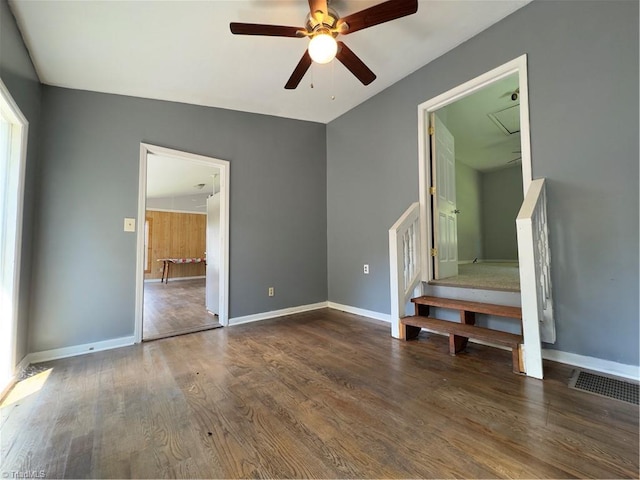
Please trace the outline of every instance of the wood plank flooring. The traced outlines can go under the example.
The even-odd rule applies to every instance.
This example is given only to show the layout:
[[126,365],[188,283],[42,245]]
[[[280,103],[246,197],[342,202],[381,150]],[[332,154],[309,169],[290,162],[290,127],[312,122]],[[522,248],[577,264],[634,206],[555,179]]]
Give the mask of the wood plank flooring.
[[149,340],[220,327],[217,316],[210,315],[205,309],[205,278],[186,280],[171,280],[167,283],[145,282],[144,287],[143,328],[143,340]]
[[473,344],[464,355],[449,356],[447,338],[431,335],[428,341],[404,342],[390,338],[388,324],[328,309],[209,331],[51,362],[49,376],[40,390],[20,400],[3,404],[0,441],[2,477],[24,471],[41,472],[48,478],[467,478],[567,478],[639,478],[638,406],[573,390],[566,386],[572,369],[556,363],[546,363],[546,380],[540,381],[512,374],[510,352]]

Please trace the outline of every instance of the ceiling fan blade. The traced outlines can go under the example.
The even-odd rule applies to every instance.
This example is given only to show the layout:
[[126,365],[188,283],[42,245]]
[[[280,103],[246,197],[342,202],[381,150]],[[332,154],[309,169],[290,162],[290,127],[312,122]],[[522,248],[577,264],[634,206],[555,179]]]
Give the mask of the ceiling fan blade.
[[295,89],[298,85],[311,65],[312,61],[307,49],[302,57],[285,86],[285,89]]
[[389,0],[387,1],[347,16],[341,19],[340,23],[345,22],[349,28],[344,34],[348,34],[366,28],[416,13],[418,8],[418,0]]
[[338,41],[338,51],[335,57],[365,85],[368,85],[376,79],[376,75],[364,64],[360,58],[355,55],[343,42]]
[[[319,21],[322,21],[322,19],[328,12],[327,0],[308,0],[310,11],[312,15]],[[316,12],[322,12],[322,18],[317,18]]]
[[244,23],[230,22],[230,29],[232,34],[247,35],[274,36],[279,37],[298,37],[302,36],[298,32],[304,32],[303,28],[289,26],[271,25]]

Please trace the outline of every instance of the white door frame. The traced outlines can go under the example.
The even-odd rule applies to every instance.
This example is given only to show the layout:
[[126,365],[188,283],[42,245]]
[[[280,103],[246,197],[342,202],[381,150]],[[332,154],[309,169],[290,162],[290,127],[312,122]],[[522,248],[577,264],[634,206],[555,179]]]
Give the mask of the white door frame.
[[[0,279],[0,283],[8,288],[6,302],[0,302],[0,329],[4,340],[0,346],[3,355],[7,356],[0,361],[0,365],[6,366],[6,371],[0,371],[0,399],[15,379],[18,363],[21,359],[17,359],[18,317],[19,309],[21,264],[25,178],[29,122],[20,109],[3,81],[0,78],[0,108],[3,114],[11,123],[10,140],[10,170],[6,173],[10,176],[7,182],[7,195],[5,199],[8,203],[4,208],[4,212],[0,212],[0,225],[4,231],[7,252],[0,252],[0,254],[9,253],[5,272],[6,278]],[[3,225],[6,220],[9,224]]]
[[140,143],[140,158],[138,204],[137,256],[136,265],[136,290],[135,323],[134,335],[136,343],[140,343],[142,339],[144,272],[144,231],[143,227],[146,209],[147,163],[147,154],[153,154],[185,160],[194,163],[218,168],[220,175],[220,192],[221,196],[220,213],[220,249],[219,254],[222,259],[220,264],[219,293],[219,303],[220,309],[218,313],[219,321],[224,327],[229,325],[229,204],[230,194],[230,165],[228,161],[167,148],[144,143]]
[[427,129],[429,125],[429,114],[477,91],[492,83],[515,73],[519,73],[520,115],[523,191],[525,195],[528,190],[532,180],[530,141],[529,106],[527,72],[527,54],[521,56],[423,103],[418,106],[418,114],[419,192],[422,245],[421,255],[423,276],[422,281],[427,282],[434,279],[433,263],[430,253],[432,246],[432,219],[431,196],[427,193],[431,183],[431,153]]

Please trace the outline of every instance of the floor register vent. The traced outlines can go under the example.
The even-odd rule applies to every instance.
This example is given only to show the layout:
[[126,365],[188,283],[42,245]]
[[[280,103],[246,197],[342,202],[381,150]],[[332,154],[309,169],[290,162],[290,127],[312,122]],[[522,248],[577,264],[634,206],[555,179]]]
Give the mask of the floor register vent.
[[578,390],[584,391],[598,395],[611,398],[638,405],[639,403],[639,384],[622,379],[614,378],[576,369],[573,374],[569,382],[569,387]]

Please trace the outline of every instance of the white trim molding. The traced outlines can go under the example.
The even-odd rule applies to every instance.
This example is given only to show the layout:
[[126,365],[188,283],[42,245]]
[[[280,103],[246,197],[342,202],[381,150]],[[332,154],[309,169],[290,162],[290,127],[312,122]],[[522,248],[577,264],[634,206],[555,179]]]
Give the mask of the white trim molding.
[[92,353],[126,346],[130,346],[136,343],[134,336],[123,337],[90,343],[42,351],[30,353],[27,357],[29,364],[34,363],[39,363],[52,360]]
[[333,302],[328,302],[328,307],[337,310],[353,314],[370,318],[386,322],[391,324],[391,315],[359,308],[351,306],[341,304]]
[[320,302],[318,303],[310,304],[293,307],[272,311],[232,318],[229,319],[229,326],[237,325],[259,321],[305,312],[326,308],[328,306],[327,302]]
[[[18,324],[19,320],[18,315],[20,295],[20,282],[22,251],[23,215],[25,180],[29,131],[29,123],[4,83],[0,78],[0,111],[10,125],[9,130],[9,167],[7,171],[6,183],[3,188],[3,209],[0,213],[0,223],[5,231],[3,241],[0,241],[0,255],[6,255],[5,267],[1,273],[0,283],[3,293],[3,300],[0,304],[0,319],[4,338],[0,347],[3,356],[0,360],[0,384],[10,383],[15,376],[15,367],[17,363]],[[4,385],[0,385],[0,389],[4,390]]]
[[558,350],[548,349],[542,349],[542,355],[544,359],[578,367],[602,373],[604,373],[639,381],[640,379],[640,366],[629,365],[607,360],[577,354]]
[[[546,360],[581,368],[605,374],[608,374],[637,381],[640,381],[640,366],[629,365],[587,356],[551,349],[542,349],[542,358]],[[508,351],[512,350],[508,347],[474,339],[469,339],[469,342]],[[441,333],[426,329],[423,330],[435,335],[448,336]]]
[[519,79],[521,143],[523,191],[526,195],[532,180],[530,133],[528,87],[527,55],[525,54],[510,61],[441,94],[419,105],[418,110],[419,197],[420,209],[422,248],[421,254],[422,262],[422,281],[427,282],[434,279],[433,267],[429,253],[432,247],[431,224],[431,197],[428,193],[431,182],[431,152],[428,131],[430,114],[473,93],[493,83],[518,72]]
[[[542,349],[543,359],[612,375],[637,381],[640,381],[640,367],[557,350]],[[30,364],[98,352],[132,345],[136,344],[134,335],[109,340],[31,353],[24,357],[15,370],[15,377]],[[332,302],[320,302],[318,303],[305,305],[240,317],[230,318],[230,325],[237,325],[269,319],[326,308],[329,308],[389,323],[391,319],[390,315]],[[506,350],[507,348],[487,342],[471,339],[469,342]],[[438,335],[442,334],[424,329],[426,331]],[[10,385],[4,393],[11,387]]]
[[[229,264],[230,186],[230,162],[228,161],[144,143],[140,143],[138,206],[138,223],[145,218],[146,206],[147,158],[148,154],[154,154],[183,160],[201,165],[217,168],[220,178],[220,247],[218,255],[221,259],[220,266],[219,289],[219,310],[218,315],[220,323],[224,326],[229,325]],[[142,340],[144,274],[144,229],[139,228],[137,235],[136,288],[135,303],[135,325],[134,334],[135,342],[139,344]]]

